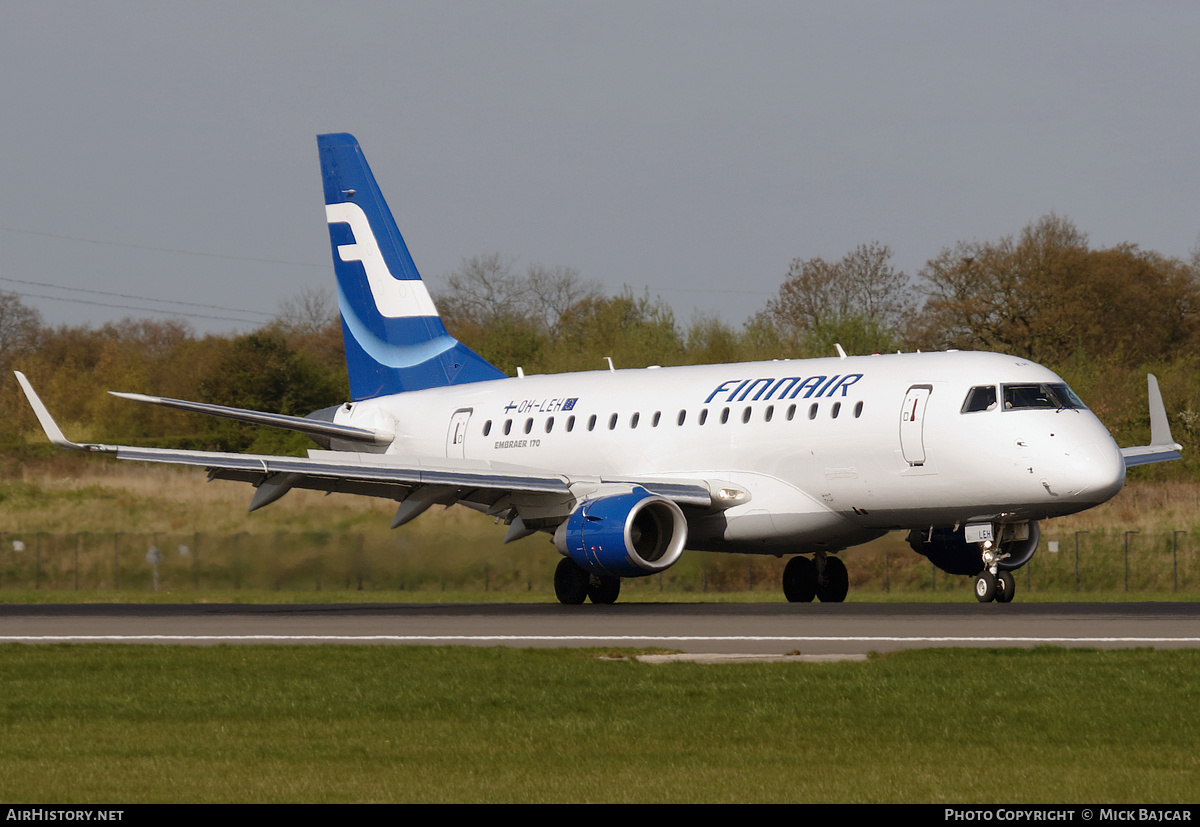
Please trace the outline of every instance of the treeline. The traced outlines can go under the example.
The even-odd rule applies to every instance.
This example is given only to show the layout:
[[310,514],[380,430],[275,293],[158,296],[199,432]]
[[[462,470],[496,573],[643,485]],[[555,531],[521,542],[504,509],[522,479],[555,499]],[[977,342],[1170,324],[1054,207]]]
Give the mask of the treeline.
[[[101,326],[44,326],[36,312],[24,306],[15,295],[0,293],[0,366],[9,377],[13,368],[26,373],[71,440],[91,442],[130,442],[148,445],[230,451],[299,452],[310,446],[306,438],[273,429],[258,429],[227,420],[194,415],[112,397],[107,390],[135,392],[300,415],[348,399],[340,325],[329,310],[315,320],[287,310],[271,323],[248,334],[198,337],[184,322],[130,319]],[[32,412],[12,378],[0,382],[0,413],[6,425],[0,438],[0,448],[20,456],[19,448],[44,441]]]
[[[1186,262],[1126,244],[1096,250],[1070,220],[1049,213],[1014,235],[990,241],[963,241],[942,250],[914,276],[895,269],[887,245],[864,243],[836,261],[814,258],[792,260],[776,295],[740,327],[708,316],[681,325],[663,300],[628,290],[609,296],[570,267],[526,266],[496,254],[467,259],[434,296],[452,334],[510,375],[600,369],[607,355],[621,368],[833,355],[837,343],[853,354],[956,348],[1000,351],[1046,364],[1064,377],[1125,445],[1148,439],[1144,373],[1155,372],[1160,379],[1176,438],[1192,449],[1200,426],[1194,378],[1200,365],[1200,248]],[[274,321],[250,334],[196,337],[183,322],[134,320],[98,327],[49,327],[14,294],[0,294],[0,367],[26,371],[74,439],[93,441],[128,441],[223,450],[299,451],[308,445],[304,438],[118,400],[104,391],[125,390],[301,415],[347,399],[340,324],[331,298],[305,293],[288,303]],[[1,443],[19,447],[39,432],[13,381],[0,383],[0,411],[8,424]],[[1170,474],[1200,470],[1195,449],[1185,463],[1141,473]]]

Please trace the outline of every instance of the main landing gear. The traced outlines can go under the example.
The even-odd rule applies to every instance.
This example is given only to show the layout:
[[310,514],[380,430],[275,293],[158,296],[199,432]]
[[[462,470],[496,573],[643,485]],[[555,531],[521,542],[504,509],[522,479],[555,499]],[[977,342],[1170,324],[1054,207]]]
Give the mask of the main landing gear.
[[556,596],[560,603],[570,605],[582,604],[585,599],[590,599],[592,603],[613,604],[619,596],[621,581],[619,577],[590,574],[570,558],[564,557],[556,568],[554,582]]
[[816,552],[814,561],[802,556],[793,557],[785,566],[782,581],[783,589],[786,599],[790,602],[812,602],[814,597],[823,602],[843,602],[847,596],[849,584],[846,567],[839,558],[829,556],[822,552]]

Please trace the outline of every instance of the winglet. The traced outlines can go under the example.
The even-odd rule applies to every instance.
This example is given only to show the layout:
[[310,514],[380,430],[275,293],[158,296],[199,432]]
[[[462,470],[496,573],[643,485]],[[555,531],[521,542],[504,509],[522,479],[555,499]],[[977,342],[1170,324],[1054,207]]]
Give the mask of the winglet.
[[1148,374],[1148,396],[1151,427],[1151,436],[1150,445],[1122,448],[1121,452],[1127,467],[1182,459],[1182,446],[1175,441],[1170,431],[1169,422],[1158,383],[1154,374]]
[[1176,443],[1171,434],[1165,407],[1157,379],[1154,374],[1147,374],[1151,430],[1151,444],[1156,446],[1165,445],[1173,445],[1177,451],[1182,447]]
[[90,451],[105,451],[108,447],[99,445],[75,443],[67,439],[33,388],[26,376],[21,371],[14,371],[16,377],[46,435],[52,443],[66,449]]

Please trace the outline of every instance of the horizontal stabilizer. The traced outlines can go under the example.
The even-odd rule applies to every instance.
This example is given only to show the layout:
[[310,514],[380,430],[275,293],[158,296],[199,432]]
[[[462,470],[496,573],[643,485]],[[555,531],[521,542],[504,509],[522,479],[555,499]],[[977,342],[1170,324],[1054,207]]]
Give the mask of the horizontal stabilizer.
[[213,404],[188,401],[134,393],[109,392],[111,395],[130,400],[197,413],[227,418],[250,423],[264,425],[301,432],[309,435],[386,446],[395,438],[393,433],[341,425],[316,419],[242,409]]

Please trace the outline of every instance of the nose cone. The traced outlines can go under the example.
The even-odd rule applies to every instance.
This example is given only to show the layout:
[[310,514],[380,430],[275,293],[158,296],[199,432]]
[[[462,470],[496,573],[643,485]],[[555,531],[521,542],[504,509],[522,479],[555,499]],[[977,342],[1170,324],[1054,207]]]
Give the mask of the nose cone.
[[1116,444],[1110,439],[1106,441],[1094,441],[1083,443],[1065,456],[1065,481],[1071,495],[1079,500],[1095,504],[1106,502],[1120,492],[1125,482],[1125,462]]

